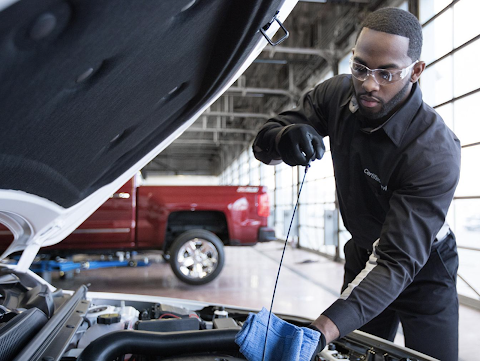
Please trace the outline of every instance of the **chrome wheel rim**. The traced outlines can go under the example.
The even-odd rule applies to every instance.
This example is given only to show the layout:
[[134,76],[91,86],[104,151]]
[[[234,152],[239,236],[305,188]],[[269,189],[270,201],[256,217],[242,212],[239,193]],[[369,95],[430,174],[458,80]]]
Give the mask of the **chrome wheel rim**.
[[178,262],[180,272],[187,277],[193,279],[201,279],[206,277],[213,273],[217,267],[218,263],[218,252],[213,243],[201,238],[194,238],[194,239],[187,241],[180,249],[177,255],[177,264]]

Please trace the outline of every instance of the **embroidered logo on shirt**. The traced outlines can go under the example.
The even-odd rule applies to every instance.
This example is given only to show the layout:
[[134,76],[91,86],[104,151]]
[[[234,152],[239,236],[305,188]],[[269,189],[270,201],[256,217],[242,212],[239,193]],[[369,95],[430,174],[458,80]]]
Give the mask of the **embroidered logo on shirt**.
[[381,184],[380,185],[380,186],[383,191],[387,191],[387,185],[382,185],[382,183],[379,177],[375,174],[369,171],[368,168],[365,168],[364,170],[364,174],[366,174],[366,175]]

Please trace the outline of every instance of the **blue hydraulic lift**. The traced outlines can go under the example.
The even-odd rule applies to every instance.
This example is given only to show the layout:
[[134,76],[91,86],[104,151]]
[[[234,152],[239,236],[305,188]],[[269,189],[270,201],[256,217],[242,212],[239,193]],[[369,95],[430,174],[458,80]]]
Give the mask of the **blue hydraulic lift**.
[[51,272],[58,271],[61,275],[65,275],[69,272],[77,272],[83,269],[94,269],[118,267],[139,267],[148,266],[149,262],[147,258],[140,260],[126,259],[110,260],[104,260],[76,262],[66,259],[44,260],[34,261],[29,269],[38,274],[48,282],[51,282]]

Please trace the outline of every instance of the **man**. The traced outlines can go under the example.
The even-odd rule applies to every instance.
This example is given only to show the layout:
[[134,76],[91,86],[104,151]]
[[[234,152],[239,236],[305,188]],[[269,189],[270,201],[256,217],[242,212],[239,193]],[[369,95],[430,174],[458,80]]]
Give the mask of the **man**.
[[460,160],[460,143],[435,111],[423,102],[418,80],[426,65],[419,60],[422,44],[422,29],[417,19],[412,14],[396,8],[383,8],[369,15],[360,29],[350,63],[352,75],[339,75],[320,84],[303,96],[297,108],[284,112],[267,122],[259,132],[253,146],[255,157],[267,164],[308,165],[311,160],[322,158],[324,151],[322,137],[329,136],[339,204],[344,224],[353,237],[345,246],[345,274],[341,297],[313,322],[312,326],[320,331],[327,343],[358,328],[393,341],[400,321],[403,328],[406,346],[442,360],[458,360],[458,302],[456,290],[456,274],[458,266],[455,238],[444,221],[459,178]]

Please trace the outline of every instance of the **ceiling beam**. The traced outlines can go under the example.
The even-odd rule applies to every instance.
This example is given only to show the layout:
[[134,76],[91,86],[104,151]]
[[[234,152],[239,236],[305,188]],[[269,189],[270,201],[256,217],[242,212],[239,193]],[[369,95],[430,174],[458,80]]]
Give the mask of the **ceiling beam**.
[[337,51],[328,49],[299,48],[293,47],[275,46],[267,45],[263,50],[263,52],[268,52],[271,58],[277,53],[283,53],[294,54],[307,55],[318,56],[323,58],[329,61],[338,57]]
[[213,143],[216,145],[243,145],[248,144],[251,142],[248,140],[216,140],[216,141],[204,139],[185,139],[177,138],[177,140],[175,140],[175,144],[179,145],[183,144],[190,145],[197,144],[206,145],[210,145]]
[[273,95],[286,96],[292,99],[295,97],[295,94],[287,90],[278,89],[260,88],[242,87],[238,87],[232,86],[224,93],[240,93],[244,96],[246,96],[248,92],[249,93],[253,93],[268,94]]
[[210,111],[202,113],[202,116],[212,116],[210,117],[219,116],[231,117],[242,118],[260,118],[267,119],[271,118],[271,116],[267,114],[257,113],[251,113],[231,112]]
[[194,127],[190,127],[185,130],[185,132],[198,132],[215,133],[219,132],[228,133],[247,134],[256,135],[258,131],[248,129],[232,128],[206,128]]

